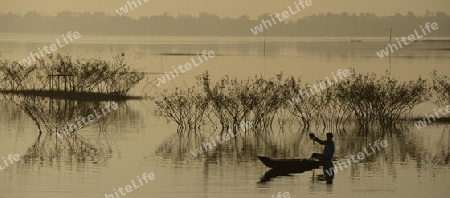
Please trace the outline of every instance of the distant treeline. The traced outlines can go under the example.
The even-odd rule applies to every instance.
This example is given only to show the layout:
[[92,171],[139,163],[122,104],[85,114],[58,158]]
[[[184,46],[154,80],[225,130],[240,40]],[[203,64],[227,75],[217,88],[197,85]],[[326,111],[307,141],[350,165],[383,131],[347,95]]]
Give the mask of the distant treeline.
[[[172,16],[166,13],[157,16],[143,17],[136,19],[125,16],[113,16],[100,12],[91,13],[87,12],[82,13],[67,11],[60,12],[55,16],[48,16],[35,11],[30,11],[23,15],[12,13],[0,13],[0,33],[52,33],[63,33],[70,30],[79,32],[84,35],[90,34],[101,35],[142,35],[165,36],[254,36],[250,29],[261,24],[261,20],[267,20],[271,18],[268,13],[261,15],[255,20],[245,15],[235,19],[226,17],[222,18],[216,15],[202,12],[197,16],[187,15]],[[409,11],[406,15],[396,14],[392,16],[379,16],[369,13],[352,14],[345,12],[338,14],[331,13],[311,15],[298,20],[279,23],[268,29],[268,35],[273,36],[346,36],[350,37],[365,36],[387,36],[389,29],[393,27],[393,37],[407,36],[427,22],[437,22],[440,28],[429,37],[448,37],[450,33],[450,16],[443,12],[427,12],[422,16],[418,16]]]

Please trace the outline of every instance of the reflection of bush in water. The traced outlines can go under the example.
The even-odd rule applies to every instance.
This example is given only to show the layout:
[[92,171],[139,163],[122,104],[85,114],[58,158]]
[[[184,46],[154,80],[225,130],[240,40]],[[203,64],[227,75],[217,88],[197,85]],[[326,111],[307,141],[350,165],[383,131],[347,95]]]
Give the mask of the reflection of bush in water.
[[[311,154],[311,142],[307,135],[309,131],[297,131],[280,133],[275,131],[263,134],[259,134],[248,132],[231,139],[201,155],[194,157],[191,152],[196,148],[199,148],[203,142],[210,142],[210,138],[221,133],[212,134],[206,131],[195,134],[174,134],[170,137],[157,148],[155,152],[158,156],[165,159],[179,162],[186,161],[203,161],[205,163],[217,163],[232,162],[234,163],[258,161],[257,155],[269,156],[273,158],[309,158]],[[443,133],[442,137],[437,144],[430,143],[431,149],[424,144],[424,134],[413,131],[409,131],[393,129],[387,131],[383,131],[384,135],[376,136],[366,136],[361,134],[361,130],[356,128],[351,131],[345,132],[341,130],[334,131],[336,148],[335,157],[342,161],[351,155],[356,155],[365,148],[371,153],[369,143],[373,143],[377,140],[387,140],[388,146],[365,158],[360,164],[363,168],[365,163],[376,163],[382,166],[386,164],[392,167],[399,162],[406,163],[413,161],[419,166],[432,164],[433,165],[449,165],[450,139],[448,127]],[[316,145],[315,152],[321,152],[323,147]],[[378,131],[369,129],[372,134]],[[433,149],[436,145],[437,150]]]
[[[258,160],[255,156],[263,152],[270,155],[282,155],[287,156],[293,153],[298,154],[295,156],[304,156],[299,154],[298,151],[306,151],[305,156],[309,154],[309,144],[307,144],[307,140],[301,138],[302,133],[289,134],[287,139],[283,134],[277,136],[267,135],[266,137],[262,137],[258,134],[250,132],[252,129],[243,132],[234,138],[232,138],[210,149],[209,150],[196,158],[204,158],[209,162],[221,162],[230,161],[235,162],[254,161]],[[210,137],[214,138],[222,133],[215,131],[218,133],[212,134],[208,132],[197,132],[197,134],[174,134],[160,145],[155,152],[160,157],[177,161],[186,161],[194,159],[194,158],[191,152],[197,148],[203,147],[203,143],[211,143]],[[297,149],[303,145],[305,149]],[[222,131],[223,134],[229,131]],[[279,144],[281,140],[283,144]]]
[[[105,102],[97,101],[79,101],[63,99],[55,99],[46,97],[34,96],[8,95],[3,96],[18,106],[33,120],[39,129],[40,133],[44,130],[51,134],[55,133],[64,128],[68,124],[76,123],[77,118],[86,117],[90,114],[93,114],[93,110],[99,110],[99,107],[104,105]],[[89,125],[106,122],[106,120],[110,115],[109,113],[104,115],[99,119],[95,119],[95,122]]]
[[171,92],[166,90],[161,92],[160,97],[155,100],[158,107],[159,114],[178,124],[179,131],[196,131],[205,122],[210,121],[214,126],[218,121],[224,130],[242,121],[252,121],[257,133],[272,128],[273,123],[278,123],[281,127],[291,121],[296,121],[307,130],[312,125],[326,127],[343,127],[350,121],[356,120],[358,125],[365,128],[375,125],[390,127],[395,126],[407,117],[412,109],[419,104],[428,100],[430,96],[430,87],[424,79],[420,78],[406,82],[401,82],[389,75],[378,77],[374,73],[364,74],[356,74],[354,70],[352,76],[339,82],[335,85],[329,86],[321,92],[297,101],[291,99],[298,98],[300,93],[308,90],[308,85],[302,84],[300,79],[292,77],[285,78],[280,73],[274,78],[267,79],[257,76],[243,80],[233,79],[227,75],[215,84],[212,84],[208,72],[198,77],[197,87],[185,89],[177,87]]
[[[103,116],[94,123],[99,125],[99,140],[95,145],[86,140],[76,134],[72,136],[66,136],[62,138],[57,137],[54,133],[63,128],[66,124],[74,122],[78,117],[90,114],[101,105],[101,101],[78,101],[57,99],[53,99],[45,97],[12,95],[5,95],[3,96],[16,104],[22,110],[35,122],[40,131],[36,141],[21,158],[24,164],[48,164],[52,165],[55,161],[63,161],[68,164],[79,163],[87,163],[104,164],[106,159],[110,158],[112,151],[107,137],[100,139],[100,135],[104,134],[106,125],[110,114]],[[48,132],[42,134],[42,129]]]
[[85,140],[80,137],[72,136],[61,139],[53,135],[46,134],[43,138],[40,134],[34,144],[28,148],[26,154],[21,155],[21,163],[28,165],[54,165],[52,164],[60,165],[60,163],[71,165],[89,163],[99,165],[106,165],[106,159],[111,158],[112,151],[108,143],[94,145]]
[[445,126],[442,133],[439,137],[439,139],[437,143],[433,144],[431,144],[435,146],[431,150],[435,151],[435,153],[430,154],[425,157],[426,161],[431,163],[434,165],[450,165],[450,128],[449,126]]

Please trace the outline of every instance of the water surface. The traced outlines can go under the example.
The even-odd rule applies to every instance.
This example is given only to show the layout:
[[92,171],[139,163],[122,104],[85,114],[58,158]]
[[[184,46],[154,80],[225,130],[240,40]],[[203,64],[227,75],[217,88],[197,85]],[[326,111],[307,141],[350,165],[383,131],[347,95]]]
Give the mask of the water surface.
[[[106,194],[112,194],[114,188],[125,187],[132,180],[146,172],[155,172],[156,179],[124,196],[134,197],[271,197],[279,192],[290,192],[291,197],[323,197],[327,195],[337,197],[422,197],[426,196],[447,197],[450,192],[448,185],[450,178],[449,166],[450,138],[448,125],[433,125],[420,130],[415,129],[412,123],[399,130],[382,131],[374,128],[377,135],[362,135],[357,127],[351,126],[335,131],[336,156],[343,157],[360,152],[377,139],[389,141],[389,146],[361,163],[350,166],[337,174],[333,185],[326,185],[322,182],[312,179],[312,172],[272,178],[271,182],[257,183],[268,169],[256,159],[256,155],[282,158],[309,157],[311,143],[297,125],[285,126],[283,130],[276,127],[270,134],[256,135],[251,131],[221,145],[212,151],[195,158],[189,152],[220,132],[210,124],[197,136],[181,136],[176,133],[176,125],[153,114],[156,107],[151,99],[119,102],[119,109],[100,122],[79,131],[77,137],[60,140],[44,132],[41,136],[35,122],[18,103],[24,98],[5,96],[0,102],[3,111],[0,115],[0,158],[15,153],[22,155],[22,160],[0,172],[0,197],[30,197],[38,195],[44,197],[102,197]],[[362,72],[373,72],[383,74],[389,69],[393,75],[405,80],[426,76],[434,70],[448,75],[450,58],[447,42],[418,42],[393,54],[390,63],[388,58],[381,59],[374,53],[387,45],[383,38],[362,38],[362,43],[350,43],[348,38],[268,38],[265,58],[263,41],[259,38],[181,37],[106,37],[82,35],[80,40],[61,49],[57,52],[83,57],[107,59],[118,53],[124,52],[128,62],[146,72],[157,73],[171,70],[172,66],[187,63],[192,56],[166,55],[160,53],[200,53],[204,50],[213,50],[218,54],[215,58],[177,78],[164,86],[181,85],[194,85],[194,77],[208,70],[213,78],[217,80],[224,75],[241,78],[257,75],[271,77],[280,72],[290,75],[301,76],[305,82],[313,82],[331,76],[331,72],[352,67]],[[53,35],[29,37],[0,35],[0,56],[10,60],[22,59],[37,48],[53,42],[58,37]],[[41,116],[54,125],[70,120],[65,112],[55,113],[44,107]],[[145,84],[162,74],[150,74],[145,82],[132,91],[133,95],[153,94],[156,89]],[[418,106],[414,113],[418,115],[428,112],[433,105],[429,103]],[[314,151],[319,153],[322,148],[316,145]],[[81,106],[82,101],[69,101]],[[321,169],[316,169],[313,174],[321,174]],[[313,131],[322,136],[321,131]]]

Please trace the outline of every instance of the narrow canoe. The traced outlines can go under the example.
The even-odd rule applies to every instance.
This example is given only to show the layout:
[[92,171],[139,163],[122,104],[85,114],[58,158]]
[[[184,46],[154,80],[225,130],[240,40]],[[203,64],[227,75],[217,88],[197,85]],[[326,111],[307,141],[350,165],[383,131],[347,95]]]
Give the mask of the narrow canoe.
[[318,168],[322,165],[322,162],[317,160],[303,159],[272,159],[267,157],[261,156],[257,156],[260,161],[266,166],[273,169],[282,170],[287,170],[285,171],[292,170],[304,170],[302,171],[310,170]]

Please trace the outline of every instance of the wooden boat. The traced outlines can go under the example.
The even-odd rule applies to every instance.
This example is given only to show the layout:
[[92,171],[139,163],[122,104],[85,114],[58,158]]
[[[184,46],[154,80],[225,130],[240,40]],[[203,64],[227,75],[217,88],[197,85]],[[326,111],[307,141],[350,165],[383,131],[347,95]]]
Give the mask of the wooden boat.
[[301,172],[310,170],[318,168],[323,164],[321,161],[308,159],[272,159],[267,157],[261,156],[257,156],[260,161],[266,166],[273,169],[280,170],[288,171]]

